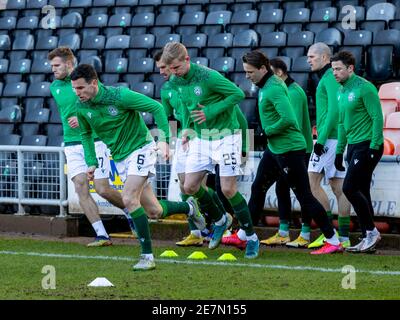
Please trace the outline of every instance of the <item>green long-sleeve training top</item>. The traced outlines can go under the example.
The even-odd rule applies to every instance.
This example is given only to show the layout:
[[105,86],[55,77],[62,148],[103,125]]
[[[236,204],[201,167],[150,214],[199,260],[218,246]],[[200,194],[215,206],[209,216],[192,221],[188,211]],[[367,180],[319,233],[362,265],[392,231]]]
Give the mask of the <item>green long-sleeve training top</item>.
[[[166,112],[167,117],[173,115],[175,119],[181,123],[181,131],[185,129],[193,129],[194,124],[189,115],[188,109],[182,104],[177,91],[173,90],[170,85],[169,81],[166,81],[161,88],[161,100]],[[235,107],[238,123],[239,121],[239,127],[242,131],[242,151],[248,152],[250,146],[248,131],[248,124],[246,119],[240,108],[237,106]]]
[[291,105],[287,87],[281,79],[269,72],[258,85],[260,87],[258,101],[259,110],[262,127],[268,137],[268,146],[271,152],[278,154],[282,154],[291,151],[306,149],[306,143],[304,138],[300,131],[293,108]]
[[333,74],[332,68],[329,65],[319,82],[316,92],[316,124],[318,136],[317,142],[323,145],[325,145],[327,139],[337,139],[338,133],[337,131],[339,111],[338,110],[337,93],[339,86]]
[[[190,63],[190,70],[186,75],[181,77],[173,76],[169,80],[171,88],[178,92],[180,98],[183,106],[187,108],[189,117],[191,117],[191,112],[195,110],[203,110],[206,117],[206,121],[200,124],[194,122],[194,130],[199,138],[204,139],[219,139],[232,134],[238,131],[239,125],[236,113],[234,109],[245,97],[243,91],[217,71],[208,68],[194,63]],[[200,108],[198,104],[203,105],[205,108]]]
[[168,141],[170,136],[168,121],[163,106],[156,101],[144,95],[122,87],[110,87],[99,84],[99,90],[96,96],[92,99],[86,102],[77,101],[77,112],[79,124],[81,128],[82,143],[85,151],[85,160],[88,166],[98,165],[94,148],[94,144],[92,136],[92,132],[96,133],[99,138],[105,143],[110,150],[114,160],[118,162],[123,160],[136,150],[153,140],[153,139],[139,112],[148,112],[153,114],[158,128],[164,135],[160,134],[160,140]]
[[370,148],[378,150],[384,141],[383,132],[383,116],[380,101],[376,87],[370,82],[363,78],[353,74],[346,80],[340,88],[337,97],[339,108],[338,143],[336,153],[343,154],[346,143],[353,144],[371,140]]
[[313,141],[312,132],[309,113],[307,97],[303,89],[295,82],[286,80],[285,83],[287,84],[290,101],[295,113],[296,118],[299,125],[300,130],[304,137],[306,142],[306,152],[311,153],[313,149]]

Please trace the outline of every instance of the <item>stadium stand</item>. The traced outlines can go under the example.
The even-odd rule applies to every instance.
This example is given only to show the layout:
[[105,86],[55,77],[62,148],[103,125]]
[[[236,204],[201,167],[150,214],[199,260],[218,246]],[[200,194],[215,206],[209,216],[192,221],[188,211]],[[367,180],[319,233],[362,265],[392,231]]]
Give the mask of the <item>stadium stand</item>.
[[[21,144],[59,146],[62,142],[62,128],[57,108],[49,93],[49,86],[53,79],[47,53],[58,46],[68,46],[74,50],[79,62],[92,64],[100,75],[103,84],[124,86],[160,100],[160,89],[164,81],[155,68],[153,53],[170,41],[182,41],[187,47],[193,61],[220,71],[245,91],[246,99],[240,106],[249,122],[249,127],[256,131],[256,141],[262,141],[257,108],[257,88],[246,79],[241,60],[243,53],[254,48],[261,48],[271,58],[280,57],[287,63],[290,74],[305,90],[308,95],[312,123],[315,123],[314,100],[315,81],[306,60],[308,47],[318,41],[326,42],[336,52],[344,49],[353,52],[357,59],[356,72],[374,83],[378,87],[385,121],[385,153],[400,155],[400,16],[399,1],[359,0],[326,1],[322,0],[293,1],[209,0],[23,0],[7,2],[6,10],[0,10],[0,144]],[[56,8],[57,17],[50,22],[46,21],[40,10],[45,3]],[[150,127],[154,125],[154,119],[148,114],[143,114],[146,124]],[[348,14],[354,17],[355,29],[348,28]],[[56,28],[43,28],[47,24]]]

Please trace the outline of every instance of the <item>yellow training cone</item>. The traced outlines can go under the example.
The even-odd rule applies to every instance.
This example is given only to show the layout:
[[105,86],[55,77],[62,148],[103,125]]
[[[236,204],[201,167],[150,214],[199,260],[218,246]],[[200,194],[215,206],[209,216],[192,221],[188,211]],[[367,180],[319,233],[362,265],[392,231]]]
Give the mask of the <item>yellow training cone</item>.
[[177,257],[178,255],[175,251],[171,250],[167,250],[163,252],[160,256],[161,257]]
[[220,256],[217,260],[224,261],[235,261],[238,259],[235,256],[230,253],[224,253],[224,254]]
[[194,252],[186,258],[189,259],[195,259],[197,260],[206,259],[207,257],[203,252],[199,251],[196,251]]

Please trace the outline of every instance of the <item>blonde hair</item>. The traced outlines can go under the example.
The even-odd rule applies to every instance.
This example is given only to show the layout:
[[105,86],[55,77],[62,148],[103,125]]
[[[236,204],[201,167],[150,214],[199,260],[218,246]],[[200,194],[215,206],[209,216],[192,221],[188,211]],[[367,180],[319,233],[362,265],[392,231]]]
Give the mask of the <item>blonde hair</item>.
[[177,42],[169,42],[164,46],[162,55],[161,60],[168,65],[168,64],[172,64],[173,60],[177,59],[180,61],[184,61],[188,54],[186,47],[182,44]]

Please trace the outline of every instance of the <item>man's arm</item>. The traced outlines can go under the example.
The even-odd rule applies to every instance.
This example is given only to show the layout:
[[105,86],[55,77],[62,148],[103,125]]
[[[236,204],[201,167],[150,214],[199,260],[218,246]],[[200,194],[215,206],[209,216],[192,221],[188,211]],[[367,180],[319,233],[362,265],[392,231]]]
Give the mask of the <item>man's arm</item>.
[[120,108],[128,110],[133,110],[152,113],[159,130],[162,133],[159,139],[164,142],[169,142],[170,134],[168,119],[164,107],[160,103],[142,94],[132,91],[128,89],[123,90],[121,95],[122,99]]
[[92,167],[93,166],[98,167],[98,163],[96,155],[95,148],[94,140],[92,134],[92,129],[90,125],[83,114],[78,110],[79,106],[77,106],[77,114],[82,142],[82,147],[83,145],[84,151],[85,161],[88,167]]
[[263,128],[267,136],[271,136],[279,133],[283,130],[291,126],[297,126],[297,121],[296,123],[295,115],[288,96],[284,88],[280,86],[277,86],[268,92],[270,101],[272,102],[277,113],[279,114],[280,118],[277,122],[270,126]]
[[363,102],[368,113],[372,120],[372,136],[370,146],[371,150],[372,149],[378,150],[382,142],[383,128],[383,118],[382,109],[379,97],[376,89],[373,85],[368,83],[368,84],[364,85],[361,91],[362,95]]
[[240,103],[245,97],[244,92],[235,84],[223,76],[219,73],[215,71],[210,73],[210,77],[207,82],[212,91],[219,93],[225,97],[224,99],[216,103],[205,106],[203,110],[205,115],[206,120],[212,120],[216,118],[218,114],[222,113],[227,110],[231,109],[233,111],[234,106]]
[[347,138],[343,123],[344,121],[344,111],[343,111],[339,108],[338,127],[338,141],[336,149],[336,154],[343,154],[347,143]]

